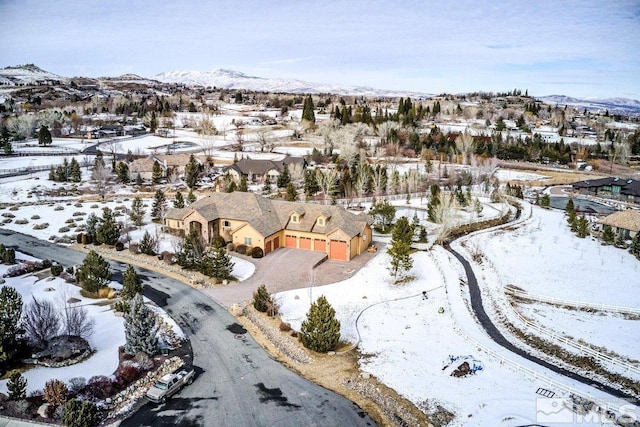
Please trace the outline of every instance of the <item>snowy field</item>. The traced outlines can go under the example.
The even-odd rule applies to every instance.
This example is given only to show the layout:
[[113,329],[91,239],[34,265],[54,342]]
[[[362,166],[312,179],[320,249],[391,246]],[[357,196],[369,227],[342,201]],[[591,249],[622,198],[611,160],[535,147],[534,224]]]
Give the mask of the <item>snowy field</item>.
[[[409,275],[415,278],[404,285],[394,285],[387,269],[388,262],[386,251],[382,250],[368,265],[347,281],[325,286],[284,292],[276,295],[284,319],[298,330],[312,300],[324,294],[336,311],[341,324],[342,339],[358,344],[363,356],[360,361],[361,369],[372,374],[423,409],[432,410],[439,404],[455,414],[454,426],[521,426],[541,421],[539,407],[552,402],[541,400],[536,391],[540,386],[554,390],[553,381],[588,395],[603,399],[609,398],[598,390],[565,378],[509,353],[491,341],[471,317],[459,280],[464,277],[462,266],[440,247],[436,246],[430,251],[413,253],[414,266]],[[497,233],[505,239],[494,246],[510,252],[501,259],[509,259],[508,273],[516,276],[521,266],[528,266],[531,259],[539,259],[540,253],[530,254],[517,238],[512,243],[504,233]],[[460,357],[481,368],[476,374],[465,378],[456,378],[449,375],[449,356]],[[637,343],[624,344],[621,333],[616,339],[598,341],[603,345],[609,343],[619,352],[637,352]],[[550,272],[564,269],[561,258],[556,255],[540,261]],[[540,235],[553,234],[555,229],[544,231],[548,212],[535,209],[532,222],[542,221]],[[607,326],[595,327],[595,320],[591,324],[593,330],[611,333],[630,324],[611,323]],[[597,273],[592,282],[608,283],[607,271]],[[583,250],[582,246],[591,244],[588,240],[570,241],[571,246]],[[575,324],[590,318],[576,314]],[[567,396],[566,392],[556,388],[557,396]],[[563,240],[551,246],[556,248],[567,242]],[[427,291],[428,299],[423,299],[422,291]],[[546,423],[543,425],[568,425]]]

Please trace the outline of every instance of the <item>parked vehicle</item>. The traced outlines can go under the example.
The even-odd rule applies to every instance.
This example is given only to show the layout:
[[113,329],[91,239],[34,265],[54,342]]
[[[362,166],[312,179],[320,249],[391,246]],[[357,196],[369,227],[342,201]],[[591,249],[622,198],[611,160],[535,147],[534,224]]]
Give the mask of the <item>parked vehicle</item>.
[[182,369],[163,376],[146,392],[146,398],[155,403],[164,403],[170,397],[181,389],[184,385],[192,383],[196,372],[192,369]]

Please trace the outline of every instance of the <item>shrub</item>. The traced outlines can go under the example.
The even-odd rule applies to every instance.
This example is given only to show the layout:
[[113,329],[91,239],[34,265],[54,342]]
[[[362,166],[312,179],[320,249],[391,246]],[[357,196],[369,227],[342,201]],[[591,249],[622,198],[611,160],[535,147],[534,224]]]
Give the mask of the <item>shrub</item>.
[[230,241],[227,245],[227,251],[235,251],[235,245],[231,242]]
[[97,293],[99,298],[108,298],[109,296],[109,295],[113,289],[105,286],[105,287],[100,288]]
[[97,406],[93,403],[88,401],[83,401],[76,399],[72,399],[66,403],[63,418],[63,424],[68,427],[93,427],[98,425],[100,421],[100,418]]
[[34,225],[33,229],[36,230],[41,230],[45,229],[49,227],[49,223],[45,223],[47,222],[39,224]]
[[15,221],[15,224],[22,225],[28,224],[29,221],[26,219],[20,219]]
[[116,312],[124,313],[129,311],[130,305],[128,301],[123,299],[121,299],[115,303],[113,307]]
[[96,399],[101,400],[105,399],[113,394],[114,389],[114,385],[110,378],[103,375],[98,375],[90,378],[88,383],[85,389],[85,393],[87,397]]
[[265,285],[260,285],[257,290],[253,295],[253,305],[256,310],[267,313],[269,316],[273,316],[277,314],[277,309],[276,305],[271,296],[268,292]]
[[52,262],[48,259],[45,259],[41,262],[43,270],[44,269],[49,268],[52,266]]
[[55,211],[60,211],[64,210],[64,207],[60,205],[59,205],[55,207],[54,210]]
[[164,251],[162,254],[162,258],[165,263],[171,265],[175,263],[175,254],[170,252]]
[[140,253],[139,244],[137,243],[131,243],[129,246],[129,252],[134,254],[138,254]]
[[63,271],[63,266],[58,264],[56,264],[51,266],[51,274],[56,277],[60,275]]
[[10,218],[6,218],[1,222],[4,224],[8,224],[13,222],[14,221]]
[[245,255],[247,252],[247,246],[243,244],[240,244],[236,246],[236,251],[238,254]]
[[262,258],[264,255],[262,248],[258,247],[254,247],[251,251],[251,257],[254,258]]
[[42,218],[38,215],[33,215],[31,218],[31,220],[38,220]]
[[82,203],[78,202],[74,204],[74,206],[79,208],[82,207]]
[[71,394],[76,395],[86,387],[87,383],[87,382],[86,378],[82,377],[74,377],[69,380],[69,382],[68,387]]
[[99,207],[99,205],[95,204],[94,204],[89,207],[92,209],[98,209]]
[[66,224],[70,224],[70,226],[75,226],[76,224],[75,225],[75,220],[72,218],[70,218],[65,221]]
[[19,207],[17,206],[11,206],[10,209],[12,211],[18,211],[19,209]]
[[283,332],[287,332],[292,330],[291,325],[288,323],[281,321],[279,326],[279,330]]
[[73,217],[79,216],[83,216],[87,214],[85,213],[87,212],[77,211],[72,214]]
[[123,251],[125,249],[124,244],[123,242],[118,241],[117,243],[116,241],[115,247],[116,251]]
[[5,213],[2,213],[2,217],[9,218],[15,218],[15,215],[11,213],[7,212],[3,212]]
[[65,233],[70,232],[70,228],[66,226],[62,226],[64,227],[59,228],[58,233]]
[[124,366],[116,372],[116,381],[121,388],[124,388],[138,379],[140,375],[139,369],[135,366],[131,365],[126,365],[128,366]]
[[43,396],[44,400],[51,404],[58,405],[63,404],[67,401],[68,397],[68,389],[65,383],[57,379],[53,379],[46,382],[44,388],[43,392]]
[[10,265],[15,264],[15,250],[13,249],[6,249],[3,251],[3,255],[2,260],[5,264]]
[[212,244],[212,246],[216,249],[218,249],[224,247],[226,242],[222,236],[216,236],[213,241]]
[[81,244],[83,239],[83,233],[78,233],[76,236],[76,243]]

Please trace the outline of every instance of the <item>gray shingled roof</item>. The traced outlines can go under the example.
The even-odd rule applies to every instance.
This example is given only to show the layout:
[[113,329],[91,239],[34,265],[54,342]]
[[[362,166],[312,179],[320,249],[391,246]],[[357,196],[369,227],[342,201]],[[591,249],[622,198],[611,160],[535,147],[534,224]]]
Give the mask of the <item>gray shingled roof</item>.
[[[192,209],[198,212],[209,221],[224,218],[246,221],[261,234],[266,237],[284,229],[325,234],[340,229],[352,238],[363,231],[366,224],[371,222],[369,217],[365,215],[352,213],[339,206],[330,206],[273,200],[249,192],[234,192],[232,193],[213,193],[195,202],[187,208],[182,218]],[[294,212],[304,212],[298,223],[290,223],[290,215]],[[316,226],[316,220],[320,215],[328,219],[324,227]],[[167,218],[179,213],[172,209],[167,212]]]
[[620,228],[631,231],[636,232],[640,231],[640,212],[638,211],[629,209],[629,210],[615,212],[612,214],[598,220],[598,223],[611,226]]

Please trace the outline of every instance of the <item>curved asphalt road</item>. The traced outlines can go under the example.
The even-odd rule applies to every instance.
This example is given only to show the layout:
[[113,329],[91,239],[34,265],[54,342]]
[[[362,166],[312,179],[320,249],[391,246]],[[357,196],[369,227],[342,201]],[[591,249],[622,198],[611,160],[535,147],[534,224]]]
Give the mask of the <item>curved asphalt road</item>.
[[[164,405],[145,404],[140,410],[120,425],[126,426],[345,426],[376,426],[375,422],[355,404],[341,396],[300,377],[271,358],[234,319],[229,313],[203,294],[175,280],[140,269],[145,286],[145,294],[168,312],[181,326],[189,338],[193,352],[193,364],[197,375],[193,384],[185,388]],[[0,229],[0,242],[35,257],[52,259],[66,265],[81,264],[85,254],[17,233]],[[123,270],[124,264],[112,263],[114,270]]]
[[552,371],[583,383],[597,388],[617,398],[626,399],[631,402],[636,401],[636,398],[623,392],[594,380],[587,378],[534,356],[517,347],[507,340],[493,323],[487,314],[482,304],[482,298],[476,277],[470,264],[464,257],[454,250],[449,245],[445,245],[445,249],[452,253],[464,267],[465,272],[469,289],[472,310],[482,326],[492,340],[506,349],[516,354]]

